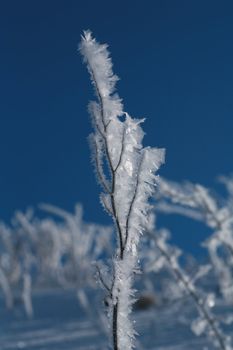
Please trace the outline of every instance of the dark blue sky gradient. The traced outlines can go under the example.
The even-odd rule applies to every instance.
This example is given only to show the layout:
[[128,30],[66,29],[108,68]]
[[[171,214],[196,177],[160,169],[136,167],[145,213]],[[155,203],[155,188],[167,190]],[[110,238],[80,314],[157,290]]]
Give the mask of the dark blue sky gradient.
[[[8,0],[0,3],[0,41],[1,45],[0,66],[0,90],[1,94],[0,113],[0,217],[8,221],[16,209],[24,210],[28,206],[35,206],[41,202],[48,202],[72,211],[75,202],[79,201],[84,204],[85,218],[90,221],[109,222],[100,205],[98,197],[99,192],[90,162],[90,153],[87,140],[91,127],[86,108],[88,101],[93,98],[89,77],[77,51],[77,46],[83,29],[91,29],[99,42],[108,42],[113,59],[114,70],[121,78],[117,90],[124,101],[125,108],[132,116],[148,118],[144,125],[146,145],[166,147],[167,151],[166,164],[160,172],[164,176],[176,180],[188,179],[213,187],[216,175],[232,173],[233,169],[232,155],[233,145],[233,1],[227,1],[172,0],[140,1],[64,1],[54,0],[26,1]],[[178,237],[178,243],[186,244],[201,239],[202,231],[195,232],[189,231]],[[184,223],[184,232],[190,226]]]

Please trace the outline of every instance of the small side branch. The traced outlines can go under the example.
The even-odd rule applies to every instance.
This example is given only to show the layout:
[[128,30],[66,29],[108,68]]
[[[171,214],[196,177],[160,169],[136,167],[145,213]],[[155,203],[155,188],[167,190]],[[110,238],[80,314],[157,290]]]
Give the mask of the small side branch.
[[130,221],[134,205],[135,202],[137,197],[139,185],[139,180],[142,164],[144,157],[144,155],[142,155],[142,157],[140,160],[136,177],[136,182],[134,192],[130,205],[126,220],[126,232],[125,239],[124,250],[126,249],[128,241],[129,233],[129,229]]
[[125,140],[126,128],[124,127],[122,138],[121,143],[121,150],[118,162],[114,170],[115,175],[117,171],[120,165],[121,165],[122,159],[124,152],[125,144]]
[[102,170],[99,157],[98,146],[96,140],[94,140],[94,147],[95,155],[96,169],[97,173],[102,186],[103,186],[104,190],[109,194],[111,194],[111,192],[109,188],[106,180],[102,172]]
[[104,208],[111,217],[113,214],[112,210],[108,205],[105,199],[104,194],[102,197],[101,195],[101,200],[104,207]]
[[110,288],[105,281],[100,270],[100,266],[99,268],[98,264],[96,264],[96,268],[98,275],[100,281],[105,290],[107,291],[110,296],[111,294],[111,290]]

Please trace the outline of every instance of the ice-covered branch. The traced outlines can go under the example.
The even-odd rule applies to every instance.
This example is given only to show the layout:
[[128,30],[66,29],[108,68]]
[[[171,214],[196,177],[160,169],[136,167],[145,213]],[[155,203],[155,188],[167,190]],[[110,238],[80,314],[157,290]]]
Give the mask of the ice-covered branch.
[[[114,350],[131,350],[134,346],[134,338],[135,334],[129,318],[132,305],[134,292],[132,288],[133,272],[137,263],[137,250],[139,239],[147,221],[147,215],[149,207],[148,199],[153,193],[158,180],[155,174],[164,159],[164,150],[153,148],[143,148],[142,141],[144,134],[140,125],[144,120],[134,119],[124,112],[121,101],[115,93],[115,85],[118,78],[113,74],[111,61],[106,45],[100,45],[92,36],[90,32],[86,30],[81,40],[80,49],[88,68],[96,93],[98,102],[91,103],[89,109],[92,116],[94,131],[92,135],[92,143],[97,175],[104,191],[101,197],[106,210],[111,214],[115,223],[118,240],[118,245],[114,261],[114,271],[111,295],[112,303],[110,313],[112,318],[113,344]],[[104,167],[102,159],[105,159],[109,171]]]
[[85,307],[91,303],[86,303],[85,290],[87,287],[92,288],[96,288],[96,284],[93,277],[94,269],[91,262],[100,258],[103,254],[111,256],[112,249],[111,234],[114,228],[85,222],[82,217],[82,206],[77,204],[74,213],[69,213],[62,209],[47,204],[40,207],[52,214],[58,216],[61,220],[56,220],[53,218],[46,218],[40,219],[34,215],[34,211],[30,210],[25,213],[17,211],[10,226],[0,222],[0,229],[1,252],[0,259],[0,288],[3,293],[7,307],[10,308],[14,306],[16,300],[20,300],[28,317],[33,317],[32,291],[36,288],[45,288],[58,287],[76,289],[77,295],[82,303]]
[[[156,249],[160,252],[161,256],[164,260],[164,264],[166,264],[176,279],[178,284],[183,291],[191,297],[199,313],[199,318],[193,322],[191,327],[196,334],[199,335],[203,332],[207,334],[215,347],[222,350],[230,350],[232,349],[229,338],[222,332],[219,326],[219,323],[213,314],[210,309],[214,304],[213,295],[204,295],[195,285],[195,280],[201,277],[209,271],[209,266],[205,266],[199,270],[194,278],[190,278],[180,265],[178,259],[180,254],[170,246],[166,240],[167,236],[166,231],[163,235],[163,231],[157,232],[151,229],[146,232],[155,244]],[[209,301],[211,296],[211,302]]]
[[228,300],[232,300],[233,294],[233,219],[232,182],[231,178],[221,177],[222,181],[228,189],[229,197],[224,200],[212,195],[210,191],[203,186],[186,182],[180,184],[162,179],[160,179],[160,184],[159,191],[157,195],[157,199],[156,210],[168,213],[173,213],[189,217],[195,220],[203,221],[213,232],[211,236],[203,244],[208,250],[210,258],[217,274],[221,291],[224,297]]

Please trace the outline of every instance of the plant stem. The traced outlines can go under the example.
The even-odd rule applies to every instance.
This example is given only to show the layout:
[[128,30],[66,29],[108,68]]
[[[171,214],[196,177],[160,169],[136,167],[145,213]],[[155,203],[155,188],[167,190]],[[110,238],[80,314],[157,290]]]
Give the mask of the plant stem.
[[113,327],[112,325],[113,337],[113,348],[114,350],[118,350],[118,336],[117,332],[118,330],[117,326],[118,316],[118,300],[115,305],[113,307],[113,317],[112,321]]

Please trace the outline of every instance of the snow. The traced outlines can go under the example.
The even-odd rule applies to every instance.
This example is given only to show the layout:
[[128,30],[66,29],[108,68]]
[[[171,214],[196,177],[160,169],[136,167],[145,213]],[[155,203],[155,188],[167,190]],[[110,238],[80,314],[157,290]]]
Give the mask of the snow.
[[[11,314],[5,310],[3,300],[0,298],[0,320],[1,324],[0,335],[1,350],[15,350],[19,349],[34,350],[108,350],[108,340],[106,334],[102,328],[99,318],[99,312],[102,312],[102,302],[96,303],[100,309],[93,309],[92,317],[87,315],[78,302],[73,292],[67,292],[55,290],[51,290],[46,292],[38,292],[33,295],[33,299],[35,314],[33,319],[28,320],[23,313],[23,309],[19,306]],[[136,345],[137,350],[190,350],[213,349],[204,336],[197,337],[190,331],[190,320],[195,312],[191,304],[185,300],[162,307],[154,306],[147,311],[136,311],[132,313],[135,320],[135,327],[139,335]],[[229,307],[229,305],[219,304],[218,308],[218,312],[224,315]],[[100,300],[100,295],[92,295],[95,301]],[[228,325],[228,333],[233,331],[232,325]]]

